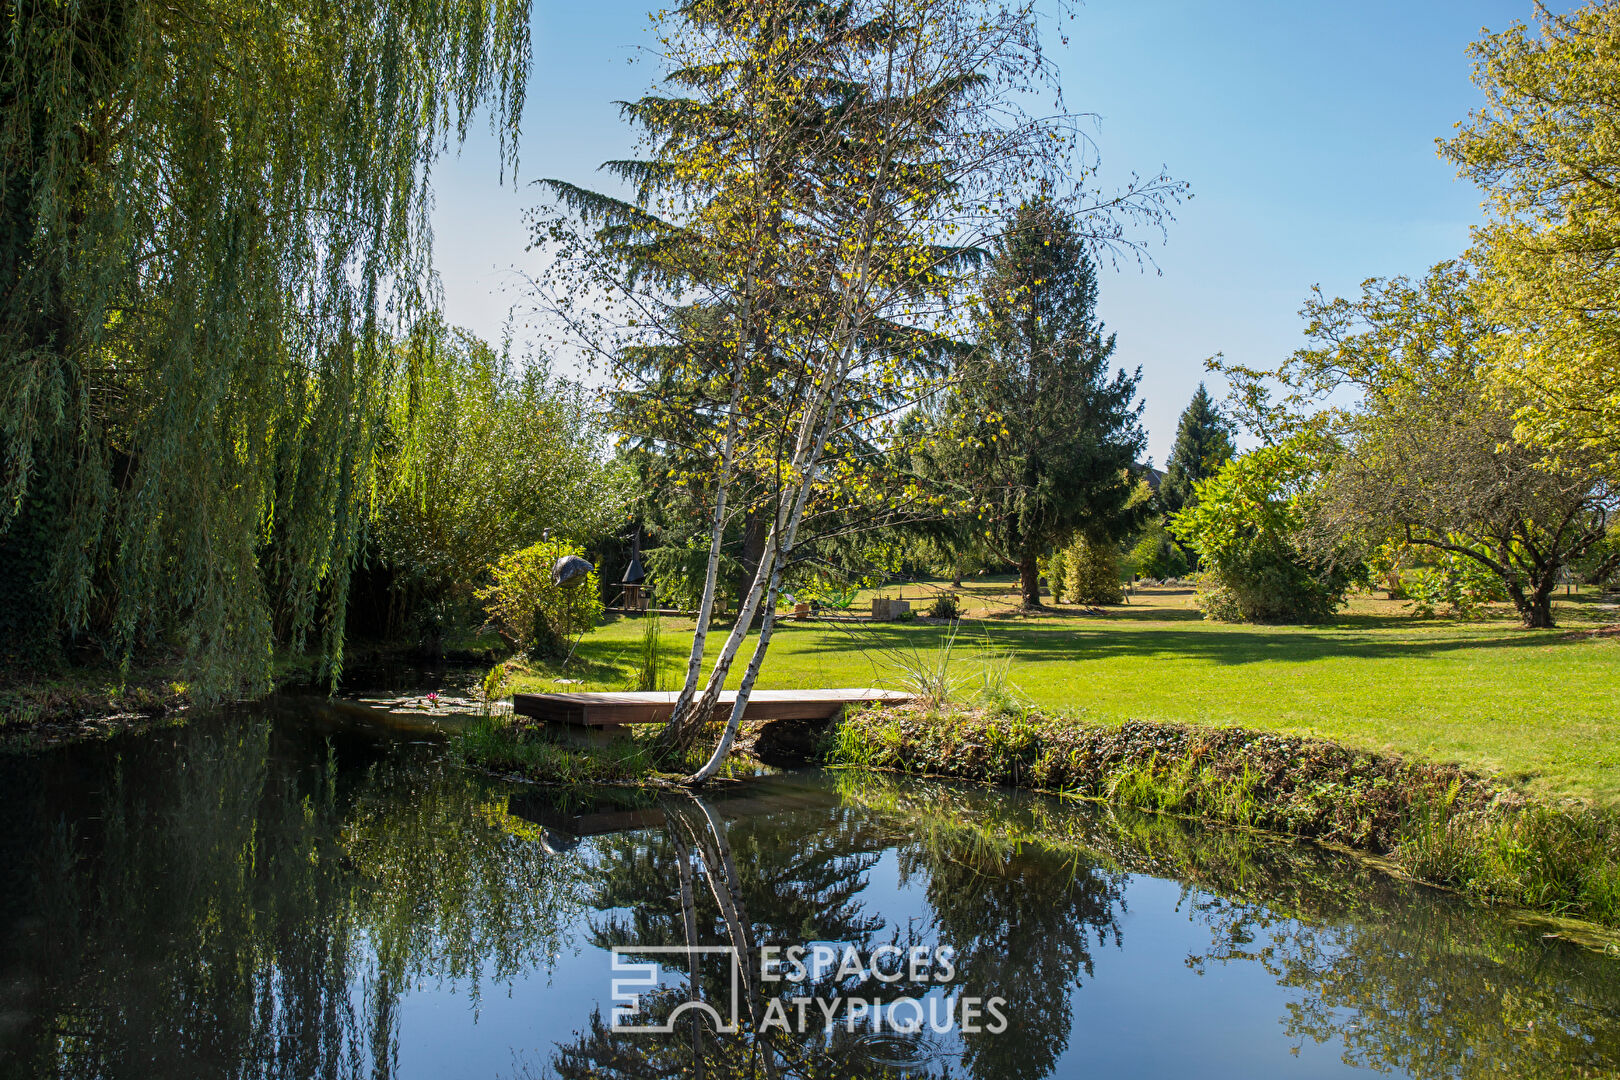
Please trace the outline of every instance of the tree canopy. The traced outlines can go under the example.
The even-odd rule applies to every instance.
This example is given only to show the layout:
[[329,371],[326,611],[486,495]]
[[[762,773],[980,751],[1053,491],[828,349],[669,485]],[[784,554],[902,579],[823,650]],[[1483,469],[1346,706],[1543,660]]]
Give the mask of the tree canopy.
[[1176,437],[1158,493],[1161,505],[1169,513],[1179,512],[1193,497],[1195,484],[1213,475],[1234,453],[1231,425],[1219,411],[1204,384],[1200,385],[1180,417]]
[[1097,271],[1081,229],[1061,208],[1040,200],[1021,204],[997,245],[983,289],[984,300],[978,328],[978,350],[950,403],[943,437],[951,444],[945,455],[980,493],[981,513],[990,536],[1003,555],[1020,567],[1023,605],[1040,607],[1036,559],[1080,531],[1096,542],[1114,541],[1136,526],[1140,515],[1133,501],[1136,462],[1145,445],[1136,398],[1140,374],[1112,368],[1115,340],[1096,318]]
[[1475,84],[1485,93],[1486,105],[1472,113],[1453,139],[1441,143],[1442,154],[1489,193],[1490,220],[1475,231],[1476,257],[1485,270],[1478,292],[1501,332],[1492,342],[1495,374],[1515,400],[1521,435],[1527,440],[1586,459],[1601,451],[1611,475],[1620,478],[1620,225],[1620,111],[1612,91],[1620,82],[1620,3],[1596,0],[1563,15],[1538,4],[1535,28],[1518,23],[1473,45]]
[[[1442,263],[1417,283],[1403,278],[1367,281],[1357,299],[1328,299],[1319,292],[1305,305],[1314,346],[1300,350],[1274,374],[1288,393],[1278,404],[1272,427],[1305,431],[1326,467],[1315,501],[1317,523],[1331,544],[1355,538],[1365,550],[1391,538],[1461,557],[1497,576],[1528,627],[1552,626],[1551,595],[1561,570],[1604,542],[1617,496],[1592,453],[1584,464],[1516,439],[1514,403],[1489,385],[1490,357],[1499,347],[1499,329],[1477,302],[1470,271],[1462,264]],[[1239,383],[1252,382],[1256,373],[1233,369]]]
[[29,519],[48,514],[56,543],[0,569],[44,614],[37,631],[83,635],[125,658],[142,643],[178,647],[194,658],[198,694],[265,685],[275,611],[287,612],[291,645],[324,628],[328,661],[339,663],[348,574],[364,530],[380,411],[397,356],[389,344],[432,308],[428,173],[433,159],[489,105],[506,165],[512,166],[529,56],[525,0],[355,0],[267,5],[221,0],[106,0],[84,4],[28,0],[7,13],[0,92],[0,528],[30,531]]

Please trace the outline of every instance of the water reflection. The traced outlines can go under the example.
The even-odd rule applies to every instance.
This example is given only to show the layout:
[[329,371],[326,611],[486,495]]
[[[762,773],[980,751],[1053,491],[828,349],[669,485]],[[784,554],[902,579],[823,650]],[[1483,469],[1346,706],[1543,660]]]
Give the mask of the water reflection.
[[[1047,800],[845,775],[801,776],[697,799],[671,794],[560,797],[508,785],[457,767],[439,746],[290,705],[288,715],[261,709],[184,729],[0,760],[0,1076],[329,1076],[494,1075],[585,1078],[1348,1074],[1448,1077],[1614,1076],[1620,1067],[1620,963],[1382,876],[1347,858],[1233,832],[1203,832],[1166,818],[1122,816]],[[724,1033],[686,1007],[665,1034],[613,1030],[609,949],[660,961],[669,977],[642,1002],[642,1015],[668,1019],[693,1001],[723,1002],[729,971],[654,950],[733,946],[745,958],[735,1033]],[[948,980],[939,968],[840,971],[832,964],[792,984],[762,978],[762,959],[773,951],[835,942],[864,956],[948,947]],[[933,1002],[954,1020],[947,1029],[874,1033],[870,1018],[889,1004]],[[997,999],[1008,1026],[1004,1035],[963,1024],[963,1001]],[[866,1003],[859,1023],[823,1023],[803,999]]]

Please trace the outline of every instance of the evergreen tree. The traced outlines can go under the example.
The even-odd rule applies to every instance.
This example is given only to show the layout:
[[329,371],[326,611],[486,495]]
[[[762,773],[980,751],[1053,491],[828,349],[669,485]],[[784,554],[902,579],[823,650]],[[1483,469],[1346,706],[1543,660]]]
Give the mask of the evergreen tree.
[[1159,499],[1167,513],[1177,513],[1194,498],[1193,491],[1195,483],[1211,476],[1234,455],[1231,427],[1215,406],[1205,386],[1201,383],[1188,406],[1181,415],[1176,439],[1159,492]]
[[957,393],[950,410],[960,472],[982,484],[981,497],[991,539],[1002,555],[1019,566],[1024,607],[1041,607],[1037,558],[1079,530],[1098,542],[1115,541],[1138,525],[1139,510],[1132,504],[1135,463],[1145,444],[1135,400],[1140,375],[1111,368],[1115,342],[1095,318],[1098,279],[1084,239],[1072,218],[1049,203],[1036,201],[1021,205],[996,253],[985,290],[985,310],[980,322],[978,366]]

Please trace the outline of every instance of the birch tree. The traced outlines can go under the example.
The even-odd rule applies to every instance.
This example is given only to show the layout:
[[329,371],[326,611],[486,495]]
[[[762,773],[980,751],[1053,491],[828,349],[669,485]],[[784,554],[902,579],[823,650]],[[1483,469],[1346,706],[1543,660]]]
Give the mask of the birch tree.
[[[782,2],[743,4],[692,3],[665,17],[662,40],[671,80],[694,90],[690,99],[626,107],[659,135],[654,160],[615,167],[644,186],[635,200],[616,201],[554,185],[573,210],[597,222],[594,240],[639,275],[678,266],[662,283],[677,295],[631,294],[629,275],[605,272],[593,279],[603,300],[619,298],[618,311],[652,312],[651,329],[695,293],[730,320],[724,367],[705,368],[724,392],[711,396],[725,435],[715,449],[710,571],[683,687],[661,745],[671,754],[688,748],[707,721],[757,614],[760,628],[720,744],[693,781],[711,778],[727,753],[770,643],[783,577],[820,506],[836,504],[838,484],[859,484],[858,466],[837,452],[854,430],[926,392],[925,343],[950,334],[971,294],[971,269],[1007,210],[1033,188],[1073,209],[1091,242],[1129,247],[1124,226],[1136,217],[1158,224],[1180,189],[1159,176],[1089,202],[1068,179],[1070,162],[1090,163],[1075,117],[1063,110],[1037,115],[1030,110],[1031,94],[1057,91],[1055,74],[1043,57],[1034,6],[950,0],[871,0],[833,5]],[[754,506],[768,524],[762,557],[730,630],[703,679],[716,567],[729,494],[740,477],[752,484]],[[615,322],[576,288],[556,309],[576,333]]]

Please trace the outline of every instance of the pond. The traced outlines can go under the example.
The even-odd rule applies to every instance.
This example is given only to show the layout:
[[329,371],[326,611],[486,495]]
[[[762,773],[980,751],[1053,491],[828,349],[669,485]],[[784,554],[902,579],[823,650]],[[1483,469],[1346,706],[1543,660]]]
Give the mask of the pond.
[[549,793],[459,767],[434,725],[314,699],[284,698],[144,734],[0,756],[0,1077],[208,1077],[1051,1077],[1615,1076],[1620,1068],[1620,961],[1311,846],[1029,796],[816,770],[764,777],[703,796]]

